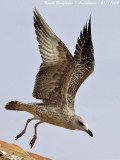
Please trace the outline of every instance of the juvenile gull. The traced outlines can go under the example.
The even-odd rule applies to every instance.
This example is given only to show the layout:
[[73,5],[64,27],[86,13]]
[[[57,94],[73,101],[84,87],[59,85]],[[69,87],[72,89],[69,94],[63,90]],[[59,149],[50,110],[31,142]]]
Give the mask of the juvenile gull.
[[33,97],[40,99],[44,102],[42,103],[31,103],[27,104],[16,101],[12,101],[6,104],[5,108],[9,110],[27,111],[35,116],[32,118],[27,120],[25,127],[21,133],[15,137],[16,139],[20,138],[26,131],[26,129],[30,121],[35,120],[41,120],[34,125],[35,132],[34,136],[30,143],[32,149],[34,144],[37,137],[36,129],[39,124],[44,122],[72,130],[79,130],[87,132],[91,136],[93,136],[92,132],[88,128],[88,126],[85,120],[79,116],[75,115],[74,104],[75,96],[77,91],[84,80],[93,72],[94,68],[94,54],[92,41],[91,34],[91,16],[88,23],[85,25],[82,32],[81,31],[80,36],[77,40],[76,48],[75,49],[74,56],[72,56],[70,52],[67,48],[65,44],[59,39],[47,24],[35,8],[34,15],[34,24],[40,51],[43,62],[42,63],[36,77],[33,93]]

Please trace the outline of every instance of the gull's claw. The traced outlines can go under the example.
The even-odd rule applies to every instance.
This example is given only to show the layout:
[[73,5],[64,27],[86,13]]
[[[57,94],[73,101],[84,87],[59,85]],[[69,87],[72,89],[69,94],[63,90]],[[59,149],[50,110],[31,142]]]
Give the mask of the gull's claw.
[[22,132],[15,137],[15,141],[16,140],[22,136],[25,132],[24,129]]
[[31,148],[32,148],[37,138],[35,135],[30,142],[30,144]]

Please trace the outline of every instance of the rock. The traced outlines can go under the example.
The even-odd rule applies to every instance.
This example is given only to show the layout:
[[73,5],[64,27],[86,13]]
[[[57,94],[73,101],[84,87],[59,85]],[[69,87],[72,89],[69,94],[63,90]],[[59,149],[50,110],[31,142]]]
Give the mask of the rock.
[[43,157],[33,153],[24,151],[22,148],[14,144],[12,144],[2,141],[0,141],[0,160],[50,160],[50,159]]

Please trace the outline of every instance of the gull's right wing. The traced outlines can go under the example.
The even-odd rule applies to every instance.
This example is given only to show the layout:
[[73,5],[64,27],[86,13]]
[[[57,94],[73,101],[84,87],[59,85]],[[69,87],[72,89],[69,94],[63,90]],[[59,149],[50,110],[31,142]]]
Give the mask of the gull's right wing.
[[76,93],[80,86],[87,77],[93,72],[94,68],[94,53],[92,41],[91,34],[91,18],[89,19],[88,28],[86,23],[85,27],[84,25],[83,32],[80,33],[80,38],[78,38],[74,55],[74,59],[76,63],[76,66],[72,77],[70,82],[68,90],[67,99],[69,105],[72,110],[74,110],[74,101]]

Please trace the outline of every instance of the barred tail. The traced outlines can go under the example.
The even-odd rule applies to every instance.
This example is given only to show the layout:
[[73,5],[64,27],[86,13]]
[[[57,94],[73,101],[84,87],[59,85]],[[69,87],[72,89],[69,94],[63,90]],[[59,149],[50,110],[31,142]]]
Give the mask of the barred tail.
[[27,104],[16,101],[10,101],[12,102],[8,102],[5,107],[5,109],[10,110],[24,111],[26,111],[34,115],[34,114],[36,111],[36,107],[35,107],[31,104]]

